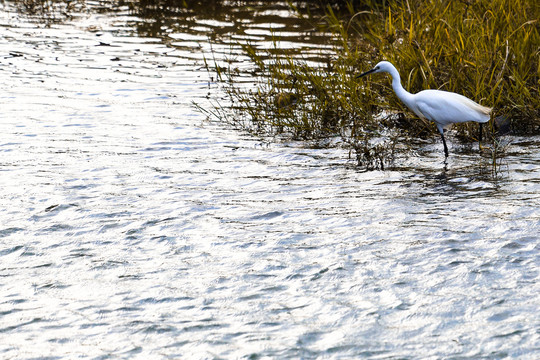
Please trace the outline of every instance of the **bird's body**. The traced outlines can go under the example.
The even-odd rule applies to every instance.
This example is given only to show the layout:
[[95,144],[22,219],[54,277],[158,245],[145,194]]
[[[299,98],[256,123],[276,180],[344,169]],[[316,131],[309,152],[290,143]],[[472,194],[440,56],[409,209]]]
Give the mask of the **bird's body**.
[[382,61],[376,65],[373,69],[360,75],[360,77],[373,73],[382,72],[388,72],[392,77],[392,87],[399,99],[420,118],[426,119],[435,123],[441,135],[444,145],[445,155],[448,156],[448,151],[444,135],[444,130],[449,128],[452,124],[457,123],[473,121],[481,124],[488,122],[490,118],[491,108],[485,107],[463,96],[456,93],[439,90],[424,90],[412,95],[402,87],[399,74],[397,70],[390,62]]

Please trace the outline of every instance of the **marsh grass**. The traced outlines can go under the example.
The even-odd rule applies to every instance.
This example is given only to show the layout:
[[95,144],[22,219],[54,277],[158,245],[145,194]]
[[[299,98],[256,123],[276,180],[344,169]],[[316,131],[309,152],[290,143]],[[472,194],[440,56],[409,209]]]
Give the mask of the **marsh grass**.
[[[425,1],[413,0],[390,2],[368,0],[349,3],[338,12],[328,5],[323,22],[299,11],[299,16],[314,22],[334,35],[328,40],[334,45],[334,55],[328,57],[325,63],[313,64],[279,49],[279,38],[275,42],[275,51],[257,51],[247,44],[242,47],[254,66],[255,86],[249,90],[241,85],[241,73],[234,69],[223,70],[211,63],[207,64],[209,69],[216,69],[229,99],[230,108],[217,104],[213,111],[221,120],[228,121],[257,134],[275,135],[284,134],[292,138],[317,141],[330,137],[338,137],[354,151],[359,164],[371,169],[382,168],[392,163],[397,153],[408,150],[408,138],[438,138],[434,125],[414,117],[392,92],[390,80],[382,75],[356,80],[355,75],[383,59],[393,62],[400,72],[404,88],[413,93],[429,88],[458,92],[494,110],[493,116],[503,116],[510,120],[508,125],[515,134],[540,134],[540,38],[536,0]],[[455,125],[455,139],[466,143],[478,140],[478,123],[466,123]],[[498,125],[491,120],[483,141],[491,146],[494,161],[503,154],[497,139]]]
[[[274,49],[262,52],[249,45],[243,45],[244,53],[249,56],[254,68],[247,87],[243,80],[245,75],[237,68],[221,67],[215,59],[206,59],[206,67],[215,74],[223,87],[227,100],[215,103],[211,108],[198,106],[201,111],[213,117],[259,136],[285,138],[310,141],[313,146],[319,147],[338,142],[353,150],[358,163],[370,169],[381,169],[392,163],[396,152],[396,141],[402,134],[399,124],[404,118],[393,111],[383,115],[375,107],[365,106],[362,102],[375,104],[379,91],[371,91],[371,84],[360,87],[354,75],[360,63],[364,68],[370,65],[360,57],[360,52],[330,60],[325,64],[313,64],[296,56],[290,56],[279,50],[279,38],[274,40]],[[341,45],[335,43],[335,52],[341,51]],[[249,87],[255,79],[255,86]],[[381,87],[373,83],[374,88]]]
[[[535,0],[507,1],[450,1],[434,2],[409,0],[389,3],[382,11],[362,15],[370,18],[366,21],[384,25],[384,29],[373,26],[364,32],[365,25],[356,25],[361,21],[357,16],[350,27],[362,32],[362,36],[354,37],[373,44],[379,58],[384,58],[396,64],[401,72],[405,87],[413,93],[426,88],[442,89],[460,93],[486,106],[494,107],[496,115],[506,115],[511,119],[513,130],[520,133],[538,133],[540,125],[540,96],[539,92],[540,60],[539,7]],[[476,124],[458,126],[458,133],[465,138],[474,138],[472,130]],[[399,106],[394,98],[389,104],[394,107]]]

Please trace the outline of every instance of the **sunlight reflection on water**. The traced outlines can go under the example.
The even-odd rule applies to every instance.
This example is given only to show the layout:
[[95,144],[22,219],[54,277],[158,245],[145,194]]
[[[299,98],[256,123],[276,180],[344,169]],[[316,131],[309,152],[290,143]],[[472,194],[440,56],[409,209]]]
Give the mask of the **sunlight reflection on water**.
[[[267,144],[219,124],[210,123],[192,109],[191,100],[203,101],[210,90],[200,55],[190,42],[203,40],[189,36],[171,36],[174,48],[157,38],[134,36],[129,24],[139,21],[126,14],[92,16],[46,28],[3,14],[0,39],[1,139],[0,288],[0,352],[4,358],[71,357],[270,358],[538,358],[538,340],[540,195],[540,138],[514,138],[497,178],[478,154],[454,154],[445,172],[439,144],[425,146],[391,171],[360,172],[343,149],[308,149],[302,143]],[[98,34],[84,30],[91,25],[100,25],[110,46],[104,46]]]

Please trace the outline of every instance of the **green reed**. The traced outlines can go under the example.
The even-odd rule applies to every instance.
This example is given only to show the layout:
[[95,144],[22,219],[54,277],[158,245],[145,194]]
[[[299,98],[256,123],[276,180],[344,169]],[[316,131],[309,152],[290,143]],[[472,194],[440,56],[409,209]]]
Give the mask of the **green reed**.
[[[257,81],[255,89],[247,90],[237,86],[238,77],[232,72],[227,72],[225,89],[233,105],[230,114],[222,110],[221,115],[256,133],[273,135],[285,133],[293,138],[315,140],[338,136],[355,151],[359,162],[371,168],[381,168],[392,162],[396,153],[407,148],[407,139],[437,136],[434,125],[414,117],[392,92],[389,80],[384,75],[358,80],[354,76],[383,59],[393,62],[400,71],[404,88],[413,93],[430,88],[457,92],[494,109],[493,118],[489,125],[485,145],[491,148],[491,156],[502,156],[496,137],[501,119],[508,119],[507,127],[520,134],[540,134],[540,43],[538,7],[535,0],[504,1],[500,0],[448,1],[409,0],[390,2],[368,0],[348,4],[338,12],[329,6],[321,26],[332,33],[335,52],[324,64],[313,66],[276,48],[276,51],[258,52],[246,45],[243,49],[256,67]],[[455,126],[457,137],[466,142],[477,140],[478,123],[466,123]]]
[[[460,93],[496,110],[494,115],[504,115],[511,119],[513,130],[522,133],[538,133],[540,124],[540,96],[539,92],[540,70],[540,39],[538,17],[538,6],[534,0],[512,1],[452,1],[434,2],[409,0],[401,2],[393,2],[382,12],[365,15],[372,17],[367,21],[385,25],[383,29],[379,26],[363,33],[370,42],[377,45],[379,56],[395,63],[401,71],[405,87],[414,92],[427,88],[443,89]],[[472,123],[457,127],[462,136],[470,136]]]

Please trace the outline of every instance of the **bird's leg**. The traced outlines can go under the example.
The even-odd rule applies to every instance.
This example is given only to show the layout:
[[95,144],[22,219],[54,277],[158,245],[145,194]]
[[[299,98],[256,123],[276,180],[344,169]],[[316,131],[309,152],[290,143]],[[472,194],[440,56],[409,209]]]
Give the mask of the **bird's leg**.
[[482,151],[483,151],[483,148],[481,143],[482,141],[482,137],[483,123],[480,123],[479,126],[479,150]]
[[481,123],[479,123],[479,144],[482,140],[482,136],[483,124]]
[[449,154],[447,146],[444,135],[444,129],[441,133],[441,136],[444,147],[445,156],[446,158],[450,155]]

